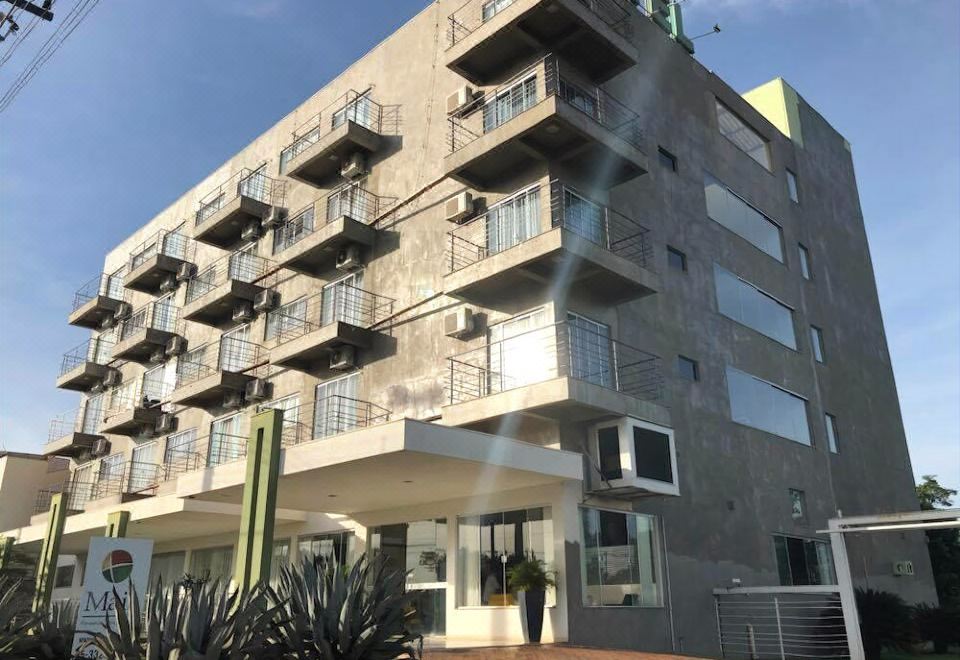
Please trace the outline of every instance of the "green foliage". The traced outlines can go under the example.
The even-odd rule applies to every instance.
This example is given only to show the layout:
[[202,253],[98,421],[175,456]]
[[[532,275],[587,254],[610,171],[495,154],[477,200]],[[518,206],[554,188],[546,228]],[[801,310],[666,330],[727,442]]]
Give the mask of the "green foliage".
[[71,656],[74,632],[77,613],[77,605],[68,601],[59,601],[53,603],[48,613],[37,617],[33,628],[28,639],[29,652],[23,656],[32,660],[68,660]]
[[879,660],[882,648],[906,649],[912,640],[911,619],[912,610],[900,596],[891,593],[869,589],[856,589],[857,606],[861,621],[860,625],[866,660]]
[[24,649],[28,642],[27,637],[29,631],[35,623],[37,617],[29,613],[25,614],[19,592],[20,582],[11,580],[7,578],[0,578],[0,657],[17,657],[17,654],[24,654]]
[[[930,529],[926,531],[930,558],[939,601],[941,606],[949,610],[960,611],[960,529]],[[957,491],[941,486],[933,475],[923,475],[923,482],[916,487],[922,510],[930,510],[940,506],[950,507]]]
[[300,660],[379,660],[420,658],[423,638],[408,631],[406,623],[415,594],[405,592],[406,573],[389,568],[385,557],[379,556],[369,561],[362,555],[349,571],[345,571],[335,559],[319,556],[303,560],[299,567],[282,567],[278,594],[284,604],[285,616],[280,624],[284,639],[290,648],[289,658]]
[[916,632],[921,640],[932,642],[936,653],[946,653],[951,643],[960,642],[960,612],[932,606],[927,604],[920,604],[914,607],[913,618]]
[[938,507],[950,507],[952,504],[952,498],[958,494],[956,490],[946,488],[939,484],[935,475],[923,475],[921,483],[916,486],[916,491],[922,510],[932,510]]
[[508,571],[508,580],[511,588],[520,591],[544,591],[548,588],[555,587],[556,582],[552,572],[547,571],[545,561],[538,559],[526,559],[511,567]]

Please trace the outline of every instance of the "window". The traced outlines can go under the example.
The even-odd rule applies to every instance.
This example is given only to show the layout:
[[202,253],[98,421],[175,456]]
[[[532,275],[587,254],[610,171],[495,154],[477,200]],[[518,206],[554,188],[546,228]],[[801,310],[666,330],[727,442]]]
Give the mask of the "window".
[[658,154],[660,165],[672,172],[677,172],[677,159],[678,158],[662,147],[658,147]]
[[369,321],[368,316],[369,312],[364,300],[364,293],[361,288],[363,283],[363,271],[357,271],[323,287],[321,303],[321,327],[336,321],[342,322],[357,326],[365,325]]
[[668,245],[667,248],[668,263],[669,267],[685,272],[687,269],[687,258],[685,253],[673,247]]
[[268,312],[265,325],[265,341],[277,338],[281,341],[304,334],[307,310],[307,301],[305,297],[282,305],[274,310]]
[[661,605],[662,595],[659,583],[658,530],[654,516],[588,508],[581,508],[581,518],[583,539],[581,560],[584,606],[599,606],[657,607]]
[[540,233],[540,192],[538,186],[519,192],[489,208],[485,221],[487,255],[493,255],[519,244]]
[[189,574],[194,577],[211,581],[229,582],[232,576],[233,550],[231,546],[226,547],[210,548],[195,550],[191,553]]
[[181,551],[177,552],[153,554],[150,562],[149,585],[154,586],[157,582],[159,578],[162,582],[165,589],[174,584],[175,584],[183,578],[185,570],[185,553]]
[[352,531],[342,531],[315,535],[308,537],[301,537],[298,541],[298,547],[301,560],[308,557],[319,556],[333,557],[340,563],[350,562],[356,551],[355,537]]
[[[609,220],[604,208],[597,204],[564,187],[563,192],[563,227],[581,237],[602,247],[609,248],[610,244],[608,233]],[[532,204],[532,212],[537,213],[539,209],[539,204]],[[539,224],[539,217],[533,219],[535,229]]]
[[811,280],[810,259],[808,250],[803,244],[798,244],[798,249],[801,272],[804,279]]
[[301,436],[300,413],[300,407],[299,395],[295,394],[258,405],[258,412],[262,412],[266,410],[273,409],[281,411],[282,419],[282,443],[286,446],[292,444],[297,444],[303,440]]
[[270,568],[270,575],[269,582],[270,586],[276,588],[279,583],[282,567],[290,565],[290,556],[291,542],[288,537],[287,539],[274,540]]
[[490,0],[483,4],[481,9],[482,19],[485,22],[489,20],[498,13],[513,3],[514,0]]
[[514,317],[491,327],[489,331],[488,361],[490,372],[487,386],[491,392],[499,392],[546,380],[556,374],[556,358],[545,348],[544,331],[536,331],[547,326],[547,311],[541,308]]
[[200,467],[196,443],[197,437],[197,429],[193,428],[168,436],[164,452],[163,461],[165,466],[173,472],[180,472]]
[[686,380],[695,382],[700,380],[698,362],[681,355],[677,355],[677,372],[680,377]]
[[[553,563],[553,534],[550,508],[535,508],[462,517],[458,518],[458,593],[460,606],[507,606],[516,604],[516,597],[507,577],[511,568],[526,559],[542,559],[551,571]],[[548,594],[548,602],[555,596]]]
[[772,171],[771,161],[768,141],[729,108],[718,99],[716,99],[716,108],[720,133],[766,169]]
[[838,453],[838,444],[839,436],[837,420],[835,416],[825,412],[825,424],[829,451],[832,453]]
[[828,542],[774,534],[774,545],[780,582],[782,586],[803,586],[836,584],[830,547]]
[[728,366],[726,371],[732,421],[739,423],[809,446],[811,442],[806,410],[806,400],[766,381]]
[[241,435],[240,430],[242,420],[240,414],[235,414],[211,422],[209,448],[207,459],[209,467],[240,459],[245,454],[246,446],[246,439]]
[[705,189],[707,213],[709,217],[746,240],[778,261],[783,262],[783,256],[780,227],[768,217],[747,202],[710,174],[705,173]]
[[314,440],[341,433],[358,427],[366,421],[360,418],[361,409],[357,402],[359,379],[359,375],[355,373],[344,377],[320,383],[316,387],[316,393],[314,419]]
[[273,239],[273,254],[277,254],[296,243],[314,231],[315,219],[315,212],[314,205],[312,204],[298,213],[274,230]]
[[790,170],[786,168],[786,176],[789,196],[791,200],[796,203],[799,203],[797,179],[795,174]]
[[788,489],[791,505],[791,516],[794,520],[801,521],[806,520],[806,508],[805,495],[804,491],[796,489]]
[[618,426],[599,428],[597,433],[600,470],[602,479],[608,481],[623,478],[620,449],[619,432]]
[[745,280],[715,264],[714,268],[718,310],[722,314],[792,349],[796,349],[796,340],[791,309]]
[[820,363],[824,363],[824,347],[823,332],[821,328],[810,325],[811,343],[813,354],[817,362]]
[[150,490],[156,486],[159,479],[158,469],[155,463],[156,443],[150,442],[136,446],[132,449],[130,463],[127,476],[126,491],[130,493],[138,493]]
[[[376,129],[377,114],[375,110],[374,105],[369,97],[365,95],[360,95],[352,99],[342,108],[333,113],[331,130],[343,125],[346,121],[350,121],[370,129]],[[356,92],[351,92],[351,96],[355,96]]]
[[614,368],[609,326],[573,313],[568,313],[570,377],[582,380],[605,387],[614,387]]
[[535,74],[504,89],[497,92],[494,97],[483,106],[483,128],[485,133],[491,131],[532,107],[537,103],[537,79]]
[[75,570],[75,564],[71,563],[72,564],[62,565],[57,567],[54,576],[54,582],[53,589],[59,589],[68,588],[72,587]]

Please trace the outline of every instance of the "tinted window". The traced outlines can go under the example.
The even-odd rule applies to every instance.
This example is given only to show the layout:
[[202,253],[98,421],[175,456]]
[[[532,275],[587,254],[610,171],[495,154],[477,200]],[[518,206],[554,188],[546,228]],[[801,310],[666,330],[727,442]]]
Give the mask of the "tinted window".
[[764,138],[729,108],[717,99],[716,106],[719,132],[766,169],[771,170],[769,147],[766,139]]
[[796,340],[791,309],[744,280],[715,264],[715,282],[719,312],[724,315],[757,331],[791,348],[796,348]]
[[831,550],[827,542],[786,536],[774,535],[774,543],[780,581],[782,586],[802,586],[835,584]]
[[612,427],[602,428],[598,430],[598,451],[602,478],[606,480],[622,479],[622,468],[620,460],[620,451],[618,427]]
[[699,381],[699,370],[698,363],[694,360],[681,356],[677,356],[677,371],[679,376],[684,379],[692,381]]
[[672,268],[683,271],[687,271],[687,262],[685,253],[670,246],[667,247],[668,259],[668,265]]
[[809,280],[811,279],[809,252],[807,248],[801,244],[798,244],[798,248],[801,271],[803,278]]
[[780,227],[762,213],[733,192],[713,176],[705,174],[705,188],[707,212],[709,217],[779,261],[783,261]]
[[838,437],[839,437],[836,418],[832,415],[826,412],[825,417],[825,422],[829,451],[832,453],[838,453]]
[[726,371],[732,421],[762,430],[809,446],[811,442],[804,399],[751,375],[728,366]]
[[786,176],[787,180],[789,197],[794,202],[799,202],[797,180],[795,174],[789,170],[786,170]]
[[658,151],[659,161],[662,166],[673,172],[677,172],[677,160],[675,156],[668,151],[659,146]]
[[824,363],[824,354],[822,330],[812,325],[810,329],[811,335],[811,343],[813,354],[817,362]]
[[636,472],[639,477],[652,479],[668,483],[673,483],[673,475],[670,449],[669,436],[652,430],[633,426],[633,431],[636,461]]

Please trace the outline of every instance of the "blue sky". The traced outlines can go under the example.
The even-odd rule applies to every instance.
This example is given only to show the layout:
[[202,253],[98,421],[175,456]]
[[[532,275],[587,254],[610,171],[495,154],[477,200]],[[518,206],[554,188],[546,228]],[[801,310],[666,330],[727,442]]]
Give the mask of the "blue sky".
[[[156,3],[141,1],[101,3],[0,118],[0,383],[0,445],[9,450],[36,451],[45,440],[49,418],[77,406],[78,396],[52,387],[62,354],[85,339],[85,332],[65,324],[73,291],[99,272],[104,253],[426,5],[426,0],[236,0]],[[723,33],[697,40],[698,58],[741,92],[780,74],[852,142],[869,238],[915,472],[938,474],[944,483],[960,487],[960,120],[960,3],[952,0],[688,0],[683,3],[688,34],[707,32],[718,21]],[[53,28],[43,25],[0,71],[0,87],[6,87]],[[61,13],[73,3],[59,0]]]

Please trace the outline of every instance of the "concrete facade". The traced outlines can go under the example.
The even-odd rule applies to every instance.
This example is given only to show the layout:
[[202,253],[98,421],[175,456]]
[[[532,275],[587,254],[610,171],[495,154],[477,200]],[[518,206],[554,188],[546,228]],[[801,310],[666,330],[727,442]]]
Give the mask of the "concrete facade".
[[[301,406],[284,442],[275,538],[290,540],[289,557],[297,558],[297,539],[326,531],[352,531],[358,549],[368,547],[370,529],[423,520],[446,521],[446,636],[507,641],[520,639],[516,607],[463,605],[458,585],[458,517],[546,506],[553,568],[560,573],[544,639],[652,651],[719,655],[712,588],[780,584],[774,534],[819,540],[816,531],[841,510],[845,516],[918,508],[848,143],[801,96],[779,84],[781,104],[769,89],[741,96],[701,65],[643,13],[628,8],[622,21],[600,20],[579,2],[562,2],[559,11],[579,36],[560,40],[541,27],[546,2],[519,0],[484,23],[450,22],[461,10],[482,11],[476,1],[438,0],[112,250],[103,261],[103,273],[121,272],[161,233],[183,226],[184,252],[171,256],[195,265],[169,284],[170,308],[157,304],[159,290],[100,291],[70,318],[101,304],[113,313],[118,295],[129,305],[125,320],[103,334],[126,347],[140,332],[122,333],[141,310],[188,345],[160,356],[169,372],[142,384],[158,346],[136,350],[137,359],[109,361],[121,382],[103,386],[103,410],[158,423],[160,411],[175,416],[177,433],[197,429],[190,452],[174,452],[166,440],[175,434],[138,423],[121,434],[103,435],[100,429],[72,428],[75,437],[101,433],[121,468],[102,467],[103,459],[54,437],[49,453],[72,455],[78,512],[67,519],[62,553],[82,553],[111,510],[130,510],[132,535],[155,538],[157,553],[183,552],[183,565],[200,549],[236,544],[242,490],[242,450],[220,447],[214,460],[207,441],[212,423],[238,413],[238,424],[227,433],[239,446],[260,403],[228,396],[253,380],[268,383],[270,402],[296,395]],[[588,606],[583,584],[583,509],[646,513],[656,520],[654,606]],[[671,430],[679,495],[607,492],[590,451],[598,422],[627,416]],[[177,314],[203,273],[241,248],[256,256],[256,288],[279,293],[279,305],[304,300],[308,317],[270,337],[267,312],[249,310],[248,330],[232,318],[240,300],[231,295],[218,312],[184,321]],[[812,447],[732,421],[726,368],[739,369],[804,397]],[[916,539],[850,540],[856,578],[923,602],[936,601],[926,548]],[[718,313],[714,264],[735,273],[790,307],[797,349],[791,349]],[[705,172],[726,184],[780,226],[782,263],[706,215]],[[570,313],[606,326],[605,341],[655,370],[640,388],[585,375],[572,342]],[[645,229],[643,254],[622,255],[612,242],[581,235],[569,214],[560,223],[556,211],[556,181]],[[494,253],[489,233],[462,269],[460,241],[478,224],[490,231],[490,209],[517,192],[539,184],[540,214],[535,236]],[[498,126],[485,125],[498,88],[535,64],[536,104]],[[717,99],[766,140],[771,169],[763,167],[718,130]],[[376,209],[350,209],[353,219],[330,197],[344,182],[338,168],[355,153],[365,153],[368,174],[359,181]],[[362,291],[342,302],[324,303],[324,288],[347,272],[334,266],[344,246],[361,245]],[[518,343],[510,353],[493,327],[533,310],[548,344]],[[349,410],[314,403],[316,384],[354,373]],[[218,358],[183,358],[230,331],[244,345],[239,368]],[[270,203],[228,199],[245,169],[265,171],[257,185],[269,188]],[[28,549],[39,545],[44,515],[0,525]],[[447,98],[475,77],[484,102],[467,99],[469,105],[448,116]],[[206,369],[218,384],[211,395],[202,378],[183,387],[205,390],[201,399],[184,395],[176,375]],[[476,210],[462,225],[445,219],[450,202],[470,191]],[[448,314],[470,307],[475,328],[456,337],[445,334]],[[347,373],[329,368],[331,350],[353,346],[357,366]],[[483,115],[482,135],[460,146],[472,102]],[[319,239],[298,238],[300,210],[313,208]],[[698,362],[698,381],[677,377],[676,356]],[[621,115],[613,121],[571,87],[591,92]],[[814,360],[809,327],[823,329],[825,362]],[[826,437],[825,412],[838,420],[838,452],[832,453]],[[892,576],[892,562],[912,560],[917,573],[909,578]],[[500,38],[517,59],[499,63],[489,39]],[[790,489],[803,490],[806,511],[792,516]],[[407,485],[431,484],[434,498],[402,494]],[[685,271],[669,266],[667,246],[685,253]],[[377,112],[373,140],[355,113]],[[383,449],[385,458],[356,454],[352,442]],[[520,360],[519,367],[499,373],[488,365],[497,359]],[[346,309],[333,325],[324,324],[324,305]],[[577,69],[581,41],[599,53]],[[802,277],[798,244],[807,247],[811,276]],[[799,202],[790,201],[786,169],[796,175]],[[397,441],[422,435],[422,442],[386,452]],[[206,217],[211,199],[225,189],[226,200]],[[304,143],[281,171],[281,152]],[[310,420],[324,414],[325,436],[314,441],[317,424]],[[503,462],[501,452],[531,462],[519,467]],[[542,454],[528,456],[512,442],[532,444]],[[250,223],[263,224],[259,237],[241,235]],[[222,300],[219,287],[191,301]],[[271,205],[287,215],[266,227]],[[657,150],[674,155],[677,170],[665,165]],[[525,362],[527,351],[545,351],[543,361]],[[357,93],[376,103],[357,112]],[[629,136],[609,127],[636,122]],[[348,504],[353,487],[369,496]],[[216,376],[243,371],[241,382]],[[311,453],[333,453],[322,466]],[[369,471],[356,470],[356,461],[369,460]]]

